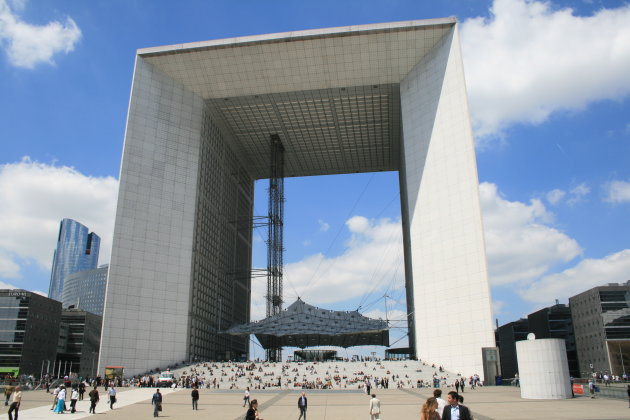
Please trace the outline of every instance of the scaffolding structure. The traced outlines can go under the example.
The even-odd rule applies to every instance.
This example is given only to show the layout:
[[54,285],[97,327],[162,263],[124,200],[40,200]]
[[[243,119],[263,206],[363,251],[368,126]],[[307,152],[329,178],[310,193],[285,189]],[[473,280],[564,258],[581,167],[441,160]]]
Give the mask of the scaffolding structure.
[[[268,195],[268,228],[267,251],[267,281],[266,316],[270,317],[278,314],[282,311],[283,295],[283,258],[284,248],[283,244],[284,196],[284,148],[278,135],[273,133],[270,138],[270,171]],[[266,351],[268,361],[281,361],[281,348],[278,342]]]

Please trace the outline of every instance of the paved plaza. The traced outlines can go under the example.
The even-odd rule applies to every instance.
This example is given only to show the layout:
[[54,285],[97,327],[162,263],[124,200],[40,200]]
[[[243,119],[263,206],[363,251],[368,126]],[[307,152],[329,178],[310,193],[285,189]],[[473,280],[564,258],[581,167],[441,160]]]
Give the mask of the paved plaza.
[[[568,401],[522,400],[517,387],[487,387],[464,393],[465,402],[473,412],[475,420],[529,420],[533,419],[600,420],[625,419],[630,418],[630,410],[626,401],[613,399],[580,397]],[[172,420],[209,419],[242,420],[246,411],[242,406],[242,391],[200,389],[199,411],[191,410],[190,389],[163,390],[164,397],[162,417]],[[354,390],[316,391],[308,391],[308,420],[348,420],[369,418],[367,406],[369,399],[364,393]],[[97,407],[97,418],[138,420],[152,418],[151,396],[155,390],[147,388],[121,389],[118,394],[118,402],[111,411],[106,403],[105,391],[100,387],[101,401]],[[419,419],[419,412],[421,405],[433,390],[426,388],[399,390],[376,390],[377,397],[381,400],[383,420]],[[297,419],[299,413],[297,407],[298,391],[260,391],[254,390],[251,397],[258,399],[262,418],[266,420],[280,420]],[[58,417],[50,409],[53,396],[42,391],[24,392],[23,405],[20,415],[21,420],[38,420]],[[89,400],[78,402],[78,412],[74,414],[65,413],[65,417],[76,419],[88,417]]]

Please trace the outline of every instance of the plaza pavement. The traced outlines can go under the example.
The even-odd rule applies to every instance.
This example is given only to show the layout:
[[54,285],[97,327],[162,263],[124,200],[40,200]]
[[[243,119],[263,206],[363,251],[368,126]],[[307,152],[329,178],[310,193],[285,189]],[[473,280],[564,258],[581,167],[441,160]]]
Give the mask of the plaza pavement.
[[[486,387],[474,391],[469,390],[464,393],[465,403],[473,412],[475,420],[523,420],[542,419],[575,420],[609,420],[630,418],[630,411],[627,401],[614,399],[581,397],[567,400],[522,400],[518,388],[513,387]],[[163,390],[164,397],[162,417],[172,420],[191,420],[195,419],[214,420],[243,420],[246,411],[242,406],[242,391],[200,389],[199,411],[191,411],[190,389]],[[369,418],[368,407],[369,399],[364,393],[354,390],[316,391],[308,390],[308,420],[363,420]],[[156,391],[152,388],[120,389],[114,411],[109,409],[104,390],[100,387],[101,401],[97,407],[97,418],[139,420],[152,418],[151,396]],[[376,390],[377,397],[381,400],[382,411],[381,420],[419,419],[419,411],[422,404],[431,393],[430,388]],[[266,420],[296,420],[298,416],[297,401],[300,391],[252,390],[252,398],[258,399],[262,418]],[[23,403],[19,418],[23,420],[51,419],[60,416],[51,412],[52,396],[42,391],[23,392]],[[74,414],[67,413],[62,416],[77,419],[88,417],[89,400],[78,401],[78,412]]]

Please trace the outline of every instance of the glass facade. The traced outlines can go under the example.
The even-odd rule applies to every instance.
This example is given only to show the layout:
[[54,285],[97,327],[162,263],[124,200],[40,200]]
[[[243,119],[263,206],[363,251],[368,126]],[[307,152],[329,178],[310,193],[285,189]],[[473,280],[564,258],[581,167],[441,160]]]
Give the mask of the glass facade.
[[6,290],[0,290],[0,372],[9,372],[40,375],[45,362],[54,363],[59,331],[59,327],[61,312],[61,303],[36,294],[22,290]]
[[74,309],[63,309],[61,316],[61,324],[65,330],[65,336],[63,341],[60,336],[57,358],[58,365],[62,366],[61,371],[65,376],[71,372],[77,373],[81,377],[95,377],[99,350],[102,321],[102,317],[86,311]]
[[81,271],[69,275],[65,278],[61,302],[64,308],[72,306],[100,316],[102,316],[103,312],[108,272],[108,266],[106,265],[96,269]]
[[26,322],[28,314],[29,297],[11,296],[0,296],[0,368],[19,368],[21,360],[22,351],[24,344],[24,338],[26,330]]
[[48,297],[60,301],[61,301],[63,292],[65,278],[69,275],[76,272],[93,269],[97,267],[100,244],[100,237],[94,233],[90,233],[87,227],[71,219],[62,219],[60,226],[57,245],[54,255]]

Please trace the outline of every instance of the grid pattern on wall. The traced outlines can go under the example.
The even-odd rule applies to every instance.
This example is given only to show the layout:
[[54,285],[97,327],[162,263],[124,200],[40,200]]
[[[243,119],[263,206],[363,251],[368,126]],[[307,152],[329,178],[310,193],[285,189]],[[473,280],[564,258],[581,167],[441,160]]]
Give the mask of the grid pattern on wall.
[[232,131],[240,153],[248,163],[248,169],[255,179],[268,177],[270,160],[268,142],[269,134],[277,134],[281,137],[285,152],[285,176],[302,176],[354,172],[365,172],[395,170],[399,167],[399,137],[400,133],[399,84],[376,85],[271,94],[208,100]]
[[422,57],[428,53],[435,45],[455,24],[456,18],[444,18],[418,21],[396,22],[337,28],[329,28],[245,37],[142,49],[138,54],[175,80],[180,81],[191,91],[205,99],[224,98],[285,92],[399,83]]
[[105,298],[105,292],[107,280],[108,266],[104,266],[99,268],[90,270],[86,270],[71,274],[65,279],[63,292],[61,301],[64,308],[72,306],[82,309],[96,315],[102,316]]
[[191,286],[191,316],[189,326],[189,354],[191,360],[216,360],[231,359],[248,353],[248,338],[225,335],[218,333],[233,324],[241,324],[249,321],[250,290],[249,270],[251,265],[251,230],[253,187],[253,180],[226,141],[226,136],[206,111],[202,125],[197,200],[196,222],[193,255],[193,266]]

